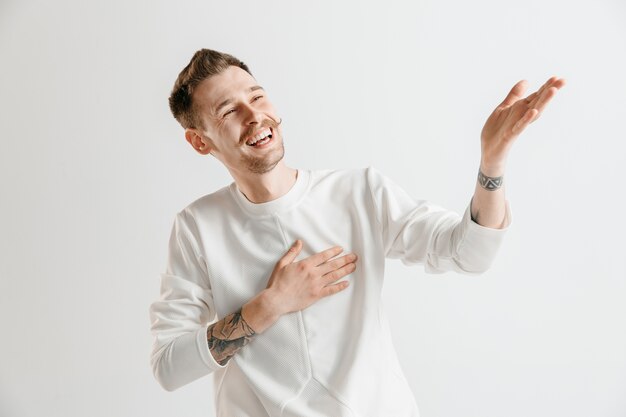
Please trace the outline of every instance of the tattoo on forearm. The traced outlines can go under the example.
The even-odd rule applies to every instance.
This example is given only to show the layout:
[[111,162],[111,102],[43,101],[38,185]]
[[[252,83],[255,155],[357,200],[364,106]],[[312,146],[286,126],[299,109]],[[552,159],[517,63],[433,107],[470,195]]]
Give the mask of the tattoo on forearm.
[[247,323],[242,316],[240,307],[238,311],[227,316],[221,320],[208,327],[207,332],[207,340],[209,349],[216,361],[221,365],[225,365],[232,356],[242,347],[247,344],[256,333]]
[[503,176],[495,177],[489,177],[485,175],[479,170],[478,177],[478,181],[481,187],[489,191],[494,191],[502,187],[503,183]]

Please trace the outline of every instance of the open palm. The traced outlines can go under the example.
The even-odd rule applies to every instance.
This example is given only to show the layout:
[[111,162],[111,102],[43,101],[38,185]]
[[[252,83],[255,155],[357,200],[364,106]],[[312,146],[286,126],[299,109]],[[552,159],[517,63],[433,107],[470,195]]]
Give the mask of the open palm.
[[481,132],[481,145],[482,165],[498,167],[504,164],[508,152],[514,141],[525,128],[539,117],[549,102],[560,88],[565,85],[565,80],[557,77],[552,77],[536,91],[524,98],[523,96],[527,87],[527,80],[522,80],[515,84],[504,100],[492,113],[487,120]]

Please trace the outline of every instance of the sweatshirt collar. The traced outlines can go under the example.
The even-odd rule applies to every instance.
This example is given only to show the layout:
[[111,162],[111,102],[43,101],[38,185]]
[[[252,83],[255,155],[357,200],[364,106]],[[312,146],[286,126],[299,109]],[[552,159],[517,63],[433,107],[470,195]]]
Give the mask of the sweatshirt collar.
[[264,215],[268,215],[287,210],[299,202],[306,193],[309,186],[310,171],[298,169],[295,183],[287,193],[277,199],[262,203],[254,203],[248,200],[234,181],[229,188],[232,195],[243,210],[248,213],[255,216]]

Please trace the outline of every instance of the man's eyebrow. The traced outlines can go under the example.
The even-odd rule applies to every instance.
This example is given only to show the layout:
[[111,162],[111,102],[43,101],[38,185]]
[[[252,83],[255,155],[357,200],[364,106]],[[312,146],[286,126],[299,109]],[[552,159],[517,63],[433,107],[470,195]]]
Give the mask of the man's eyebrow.
[[[229,98],[220,103],[216,108],[215,113],[217,115],[223,107],[231,103],[233,99]],[[258,90],[265,90],[260,85],[256,85],[251,87],[246,91],[248,92],[252,92]]]

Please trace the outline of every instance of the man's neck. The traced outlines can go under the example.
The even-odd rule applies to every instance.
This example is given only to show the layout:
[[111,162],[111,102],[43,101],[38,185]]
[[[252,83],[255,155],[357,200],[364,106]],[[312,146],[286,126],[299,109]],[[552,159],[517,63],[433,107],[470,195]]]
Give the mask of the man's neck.
[[239,190],[244,194],[247,199],[253,203],[265,203],[279,198],[286,194],[295,184],[298,172],[297,170],[286,166],[282,160],[270,171],[263,174],[258,174],[248,173],[244,174],[231,172]]

